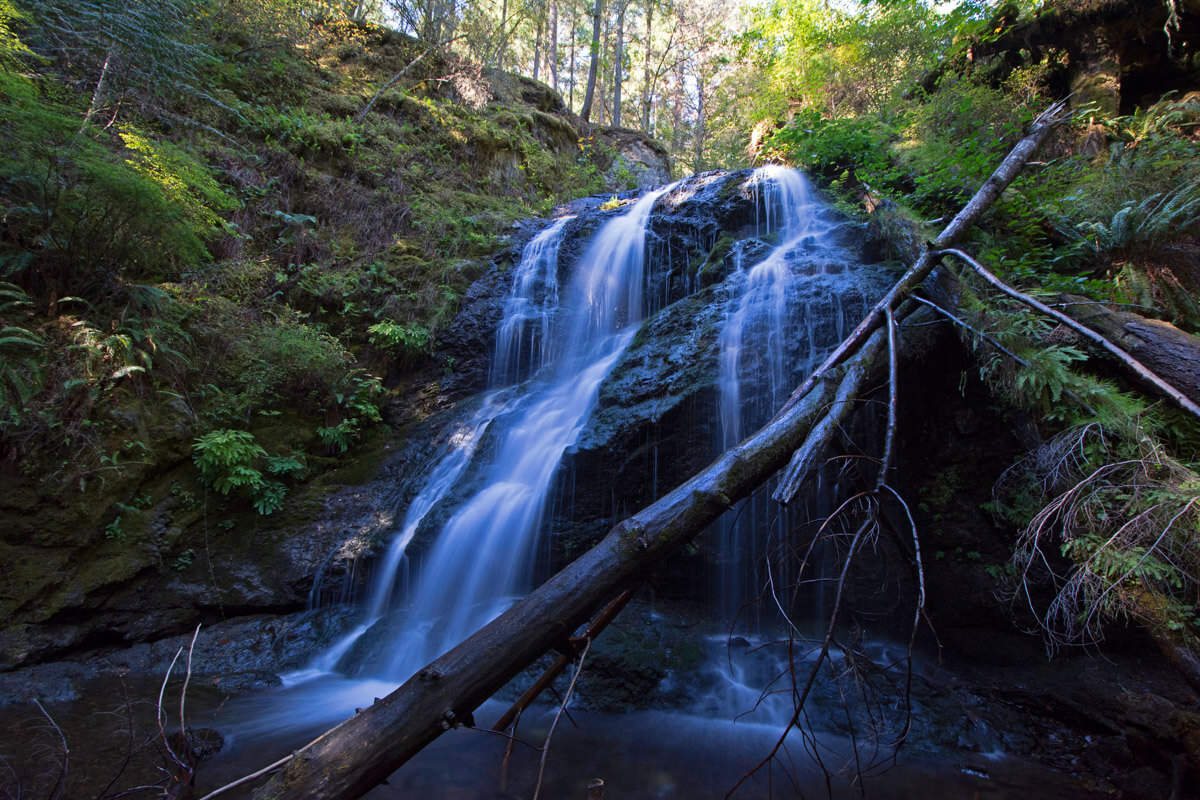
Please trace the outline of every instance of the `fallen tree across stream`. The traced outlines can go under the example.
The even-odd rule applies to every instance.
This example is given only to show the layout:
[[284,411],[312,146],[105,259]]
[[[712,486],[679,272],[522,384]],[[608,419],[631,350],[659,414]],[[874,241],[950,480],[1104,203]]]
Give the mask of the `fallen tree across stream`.
[[881,328],[906,297],[929,275],[939,261],[934,252],[953,247],[1014,179],[1062,116],[1062,106],[1058,103],[1032,123],[1031,129],[930,247],[813,374],[793,394],[784,407],[767,425],[670,493],[614,527],[602,541],[488,625],[427,666],[397,690],[326,733],[278,764],[280,771],[253,796],[257,798],[319,798],[345,800],[362,796],[448,729],[474,724],[473,711],[545,652],[555,648],[570,651],[572,635],[609,601],[640,580],[656,565],[791,462],[778,499],[786,501],[833,443],[839,426],[826,423],[866,393],[873,367],[887,357],[888,337]]

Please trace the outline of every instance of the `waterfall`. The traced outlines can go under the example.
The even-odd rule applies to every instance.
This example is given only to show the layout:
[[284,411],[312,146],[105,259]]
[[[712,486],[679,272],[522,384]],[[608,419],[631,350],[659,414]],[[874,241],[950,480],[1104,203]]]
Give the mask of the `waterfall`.
[[565,216],[556,220],[533,238],[526,246],[514,271],[511,292],[504,308],[504,317],[497,330],[497,342],[492,367],[493,385],[504,385],[533,374],[544,364],[552,360],[555,343],[550,334],[550,327],[559,302],[558,291],[558,254],[566,224],[575,217]]
[[[609,395],[601,414],[595,416],[603,383],[636,393],[637,409],[655,409],[646,424],[659,425],[658,404],[677,382],[670,370],[636,378],[650,363],[695,366],[695,380],[717,394],[715,447],[726,449],[766,421],[814,364],[866,310],[862,279],[832,232],[839,223],[813,196],[802,174],[779,167],[765,167],[746,176],[713,173],[650,192],[595,229],[578,257],[569,237],[593,230],[586,219],[556,218],[528,242],[508,278],[488,376],[490,387],[474,409],[441,435],[444,443],[375,566],[360,623],[299,672],[284,676],[285,685],[306,683],[304,710],[287,712],[291,721],[333,720],[360,705],[369,692],[378,697],[499,615],[531,587],[549,517],[573,514],[576,472],[556,480],[565,453],[576,443],[594,459],[597,445],[581,435],[593,419],[623,410]],[[744,500],[721,524],[717,596],[726,622],[739,618],[748,636],[767,631],[771,611],[762,620],[738,615],[763,590],[761,570],[768,548],[780,546],[792,529],[784,510],[764,499]],[[676,362],[671,348],[656,350],[648,339],[622,361],[644,317],[661,309],[667,320],[680,309],[698,316],[668,323],[704,361]],[[706,701],[700,713],[739,713],[746,695],[734,690],[761,677],[767,661],[715,676],[725,687]],[[625,501],[603,483],[590,487],[587,527],[599,514],[620,516]],[[707,288],[694,267],[706,263],[710,299],[675,305],[674,301]],[[659,463],[656,438],[644,443],[657,494]],[[669,191],[664,213],[651,224],[651,209]],[[734,238],[726,255],[714,255],[721,237]],[[682,479],[677,466],[666,462],[667,481]],[[247,726],[270,729],[270,712]],[[781,587],[793,581],[783,570],[774,575]],[[568,264],[560,264],[560,250],[571,254]],[[688,412],[684,428],[697,424]]]
[[506,422],[482,488],[458,508],[448,520],[423,565],[410,597],[408,621],[397,639],[386,677],[402,680],[503,612],[529,585],[538,540],[555,473],[565,450],[575,441],[596,401],[600,385],[630,341],[641,318],[640,288],[644,266],[645,227],[654,203],[668,189],[660,189],[643,196],[624,214],[608,222],[593,239],[580,264],[568,293],[571,333],[565,352],[534,378],[536,384]]
[[[719,377],[720,449],[727,449],[770,419],[788,397],[792,388],[817,365],[829,348],[839,340],[848,319],[852,324],[866,310],[860,292],[848,290],[856,279],[846,273],[845,264],[849,259],[831,239],[825,206],[813,198],[807,179],[797,170],[771,165],[756,169],[751,180],[755,196],[755,229],[758,237],[777,242],[759,262],[747,268],[739,262],[733,280],[740,294],[732,305],[720,335]],[[718,590],[722,615],[727,621],[738,617],[752,629],[758,627],[762,604],[753,603],[767,589],[763,569],[771,544],[785,541],[790,525],[787,510],[758,496],[743,501],[721,521]]]

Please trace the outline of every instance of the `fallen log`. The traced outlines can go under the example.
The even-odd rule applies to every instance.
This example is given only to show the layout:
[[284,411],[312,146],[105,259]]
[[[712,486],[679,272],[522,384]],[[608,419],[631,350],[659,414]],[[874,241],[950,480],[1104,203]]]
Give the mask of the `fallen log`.
[[1063,295],[1052,306],[1101,335],[1170,383],[1195,403],[1200,404],[1200,337],[1194,336],[1165,321],[1153,319],[1131,312],[1117,309],[1112,305],[1077,296]]
[[[811,434],[828,412],[858,398],[864,391],[871,366],[885,349],[887,337],[878,329],[898,303],[930,273],[937,261],[926,253],[812,377],[803,384],[774,418],[748,439],[723,454],[707,468],[639,513],[616,525],[602,541],[487,626],[426,667],[397,690],[303,748],[254,797],[340,800],[361,797],[442,733],[461,725],[474,725],[472,711],[542,654],[555,646],[568,647],[571,635],[599,608],[775,474],[802,447],[824,449],[836,434],[836,426],[821,426],[816,437]],[[1058,103],[1043,115],[936,241],[935,250],[952,246],[1012,181],[1049,132],[1062,108]]]
[[1069,316],[1044,304],[1031,296],[1014,289],[1003,282],[968,254],[953,248],[932,255],[953,255],[968,265],[988,283],[1002,293],[1053,319],[1071,330],[1089,343],[1102,349],[1136,380],[1150,386],[1152,390],[1170,400],[1183,410],[1200,420],[1200,407],[1180,389],[1136,359],[1109,339]]

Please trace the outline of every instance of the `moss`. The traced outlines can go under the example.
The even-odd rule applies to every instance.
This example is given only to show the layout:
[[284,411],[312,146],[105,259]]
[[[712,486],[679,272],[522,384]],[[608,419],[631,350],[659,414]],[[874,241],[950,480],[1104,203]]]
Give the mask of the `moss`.
[[707,287],[716,283],[723,279],[725,272],[725,261],[731,252],[736,240],[726,232],[722,233],[704,259],[696,269],[696,274],[701,287]]
[[365,483],[373,477],[383,459],[388,453],[387,446],[392,439],[390,432],[383,428],[371,428],[364,433],[362,439],[357,443],[352,455],[336,461],[337,466],[323,473],[310,482],[313,487],[345,485],[359,485]]

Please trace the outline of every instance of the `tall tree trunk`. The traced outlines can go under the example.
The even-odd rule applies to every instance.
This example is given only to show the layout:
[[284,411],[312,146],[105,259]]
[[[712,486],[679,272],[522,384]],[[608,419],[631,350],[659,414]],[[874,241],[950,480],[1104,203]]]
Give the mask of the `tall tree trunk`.
[[600,59],[597,74],[595,94],[599,104],[597,116],[597,123],[603,125],[610,119],[609,110],[610,97],[606,81],[609,77],[603,69],[603,59],[604,55],[611,52],[612,24],[611,11],[612,7],[610,4],[603,18],[603,25],[599,49]]
[[584,100],[580,115],[585,122],[589,121],[594,97],[600,54],[600,44],[601,22],[603,11],[603,0],[595,0],[593,11],[593,27],[591,47],[591,61],[589,66],[587,82]]
[[682,131],[683,117],[683,79],[681,70],[675,69],[675,82],[672,105],[672,120],[673,124],[671,141],[673,149],[678,156],[682,150],[679,144]]
[[500,40],[497,46],[496,69],[499,71],[503,70],[503,63],[504,55],[507,39],[507,12],[508,0],[502,0],[501,18],[500,25]]
[[693,172],[702,172],[705,123],[704,79],[702,68],[698,68],[696,77],[697,93],[697,117],[695,126],[694,145],[694,163]]
[[544,5],[538,10],[535,31],[534,54],[532,73],[532,78],[539,81],[541,63],[542,47],[542,41],[545,23]]
[[110,71],[117,45],[113,44],[108,48],[105,60],[102,66],[100,75],[94,89],[91,101],[83,120],[83,127],[86,127],[93,117],[101,107],[106,94]]
[[574,100],[577,81],[577,67],[576,63],[577,45],[577,26],[578,22],[577,13],[579,0],[571,0],[570,15],[570,38],[569,71],[570,88],[569,93],[569,108],[574,111]]
[[551,78],[551,85],[555,92],[559,92],[559,71],[558,67],[559,49],[558,16],[558,0],[552,0],[551,8],[550,35],[547,45],[547,57],[549,65]]
[[653,95],[652,58],[653,11],[656,0],[646,0],[646,24],[644,45],[645,49],[642,95],[642,131],[648,134],[652,134],[651,121],[651,108]]
[[624,44],[624,22],[629,0],[619,0],[614,55],[613,86],[613,108],[611,118],[613,127],[621,127],[621,115]]

